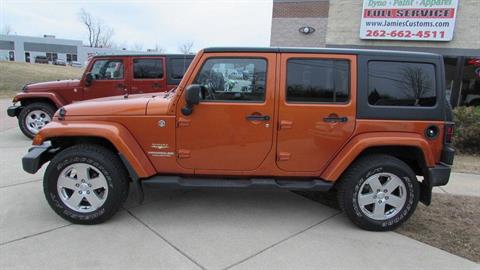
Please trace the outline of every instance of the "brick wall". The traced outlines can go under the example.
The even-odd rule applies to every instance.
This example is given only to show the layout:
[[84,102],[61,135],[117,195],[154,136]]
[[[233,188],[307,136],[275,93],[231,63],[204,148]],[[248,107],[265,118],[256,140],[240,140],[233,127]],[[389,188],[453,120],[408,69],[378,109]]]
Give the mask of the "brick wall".
[[[304,47],[324,47],[325,45],[329,8],[329,1],[325,0],[274,0],[273,4],[271,38],[271,46]],[[310,26],[314,28],[316,32],[306,35],[299,32],[300,27]]]

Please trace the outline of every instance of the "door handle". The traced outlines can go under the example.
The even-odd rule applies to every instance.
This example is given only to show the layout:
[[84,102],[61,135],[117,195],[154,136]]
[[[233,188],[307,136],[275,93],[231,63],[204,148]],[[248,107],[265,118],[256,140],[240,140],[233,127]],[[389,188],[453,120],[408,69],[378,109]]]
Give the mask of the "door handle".
[[324,122],[332,123],[336,122],[340,122],[343,123],[348,121],[348,118],[343,116],[339,116],[335,114],[332,114],[328,116],[323,118]]
[[248,121],[268,121],[270,120],[270,116],[266,115],[250,115],[246,116],[246,118]]

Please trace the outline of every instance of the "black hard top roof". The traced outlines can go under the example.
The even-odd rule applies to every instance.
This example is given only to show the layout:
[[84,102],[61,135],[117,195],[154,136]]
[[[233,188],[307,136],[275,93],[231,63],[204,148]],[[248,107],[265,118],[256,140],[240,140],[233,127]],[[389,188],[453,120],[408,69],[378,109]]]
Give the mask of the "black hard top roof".
[[283,53],[309,53],[316,54],[314,53],[323,54],[343,54],[366,55],[373,55],[396,56],[409,56],[435,58],[442,57],[438,54],[419,52],[388,50],[357,49],[335,48],[312,48],[290,47],[212,47],[204,49],[204,52],[260,52]]

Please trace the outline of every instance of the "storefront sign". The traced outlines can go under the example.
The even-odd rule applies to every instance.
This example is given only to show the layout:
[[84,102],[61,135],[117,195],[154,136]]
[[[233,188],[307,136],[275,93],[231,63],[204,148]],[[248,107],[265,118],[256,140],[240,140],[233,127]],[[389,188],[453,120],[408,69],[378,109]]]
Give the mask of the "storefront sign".
[[399,40],[443,41],[449,41],[453,39],[453,35],[458,4],[458,0],[363,0],[363,7],[360,34],[360,39]]

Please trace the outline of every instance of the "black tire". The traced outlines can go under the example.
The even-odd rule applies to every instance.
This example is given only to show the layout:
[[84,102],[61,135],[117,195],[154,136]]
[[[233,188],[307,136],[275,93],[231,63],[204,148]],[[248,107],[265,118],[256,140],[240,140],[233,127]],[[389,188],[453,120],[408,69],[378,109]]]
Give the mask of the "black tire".
[[[337,186],[339,206],[346,214],[349,219],[360,228],[371,231],[389,231],[395,229],[408,219],[414,212],[419,199],[419,184],[413,171],[406,163],[394,157],[387,155],[370,155],[361,158],[352,164],[342,176]],[[363,212],[360,208],[357,197],[364,182],[371,176],[380,173],[389,173],[399,177],[405,187],[406,201],[399,211],[395,210],[395,215],[382,220],[377,220],[370,217]]]
[[40,110],[47,114],[50,118],[51,119],[53,119],[53,116],[56,110],[56,108],[49,104],[44,102],[35,102],[27,105],[23,108],[22,109],[18,117],[18,120],[19,126],[21,130],[24,135],[31,139],[35,136],[35,133],[33,133],[27,128],[26,119],[27,115],[31,112],[35,110]]
[[[123,204],[128,197],[129,181],[126,170],[118,156],[108,149],[102,146],[90,144],[82,144],[67,148],[55,156],[51,161],[45,173],[44,180],[44,191],[47,201],[54,211],[63,218],[73,223],[90,225],[104,222],[113,216]],[[97,209],[88,213],[83,213],[72,209],[63,202],[57,189],[57,182],[62,171],[70,165],[77,163],[85,163],[94,167],[102,173],[105,178],[108,185],[108,191],[104,203]]]

